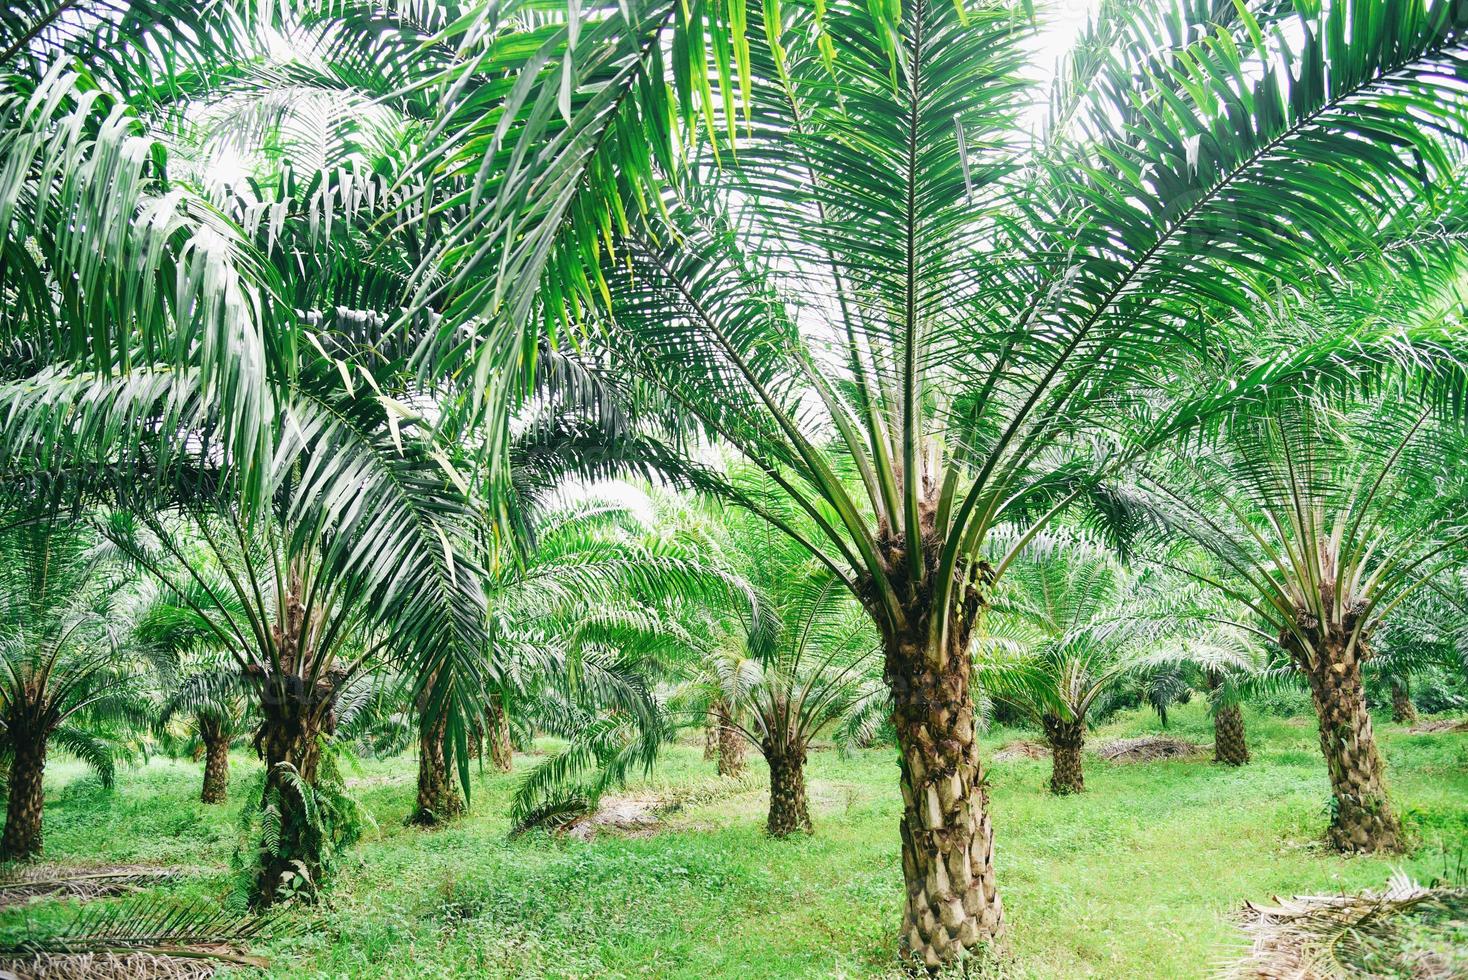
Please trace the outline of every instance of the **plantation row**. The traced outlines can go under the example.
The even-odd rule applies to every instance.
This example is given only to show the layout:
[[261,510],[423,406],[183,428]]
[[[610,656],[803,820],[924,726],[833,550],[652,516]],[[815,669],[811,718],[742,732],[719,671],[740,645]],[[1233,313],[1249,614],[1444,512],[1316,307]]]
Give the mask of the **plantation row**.
[[722,771],[735,771],[747,744],[769,764],[769,834],[815,832],[805,771],[815,741],[892,746],[899,761],[903,958],[934,970],[992,946],[1006,927],[980,730],[992,718],[1043,732],[1055,795],[1083,791],[1086,732],[1121,707],[1208,699],[1219,764],[1250,762],[1241,702],[1308,693],[1330,791],[1324,841],[1340,853],[1398,853],[1418,845],[1392,796],[1367,705],[1383,697],[1406,719],[1414,690],[1440,711],[1463,707],[1468,620],[1464,233],[1468,217],[1468,8],[1456,0],[1104,0],[1047,78],[1046,12],[1003,0],[890,3],[644,0],[617,4],[204,0],[21,0],[0,14],[0,645],[0,714],[8,776],[5,859],[42,853],[47,754],[64,750],[112,780],[119,759],[197,744],[206,803],[227,797],[229,746],[243,739],[264,763],[236,861],[251,909],[322,898],[365,822],[341,775],[346,755],[417,751],[416,824],[441,825],[464,813],[476,756],[506,769],[514,743],[552,734],[562,745],[515,784],[514,826],[563,825],[657,761],[683,729],[702,726]]

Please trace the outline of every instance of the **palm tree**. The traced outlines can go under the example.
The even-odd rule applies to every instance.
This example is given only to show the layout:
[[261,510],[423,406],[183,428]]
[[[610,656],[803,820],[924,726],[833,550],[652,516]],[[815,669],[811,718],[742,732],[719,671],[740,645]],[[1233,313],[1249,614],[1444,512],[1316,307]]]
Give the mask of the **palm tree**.
[[[234,742],[247,732],[248,685],[231,658],[222,654],[210,621],[197,615],[194,609],[172,591],[154,584],[133,616],[133,642],[152,660],[165,692],[155,726],[165,738],[180,719],[196,739],[205,763],[200,801],[213,804],[226,802],[229,782],[229,752]],[[242,617],[244,610],[236,608],[233,613]],[[225,594],[215,588],[216,597]]]
[[[1383,216],[1402,208],[1452,165],[1440,139],[1462,130],[1462,95],[1439,69],[1463,48],[1463,14],[1454,4],[1350,1],[1293,11],[1280,4],[1108,3],[1062,73],[1045,133],[1031,140],[1022,126],[1030,95],[1019,74],[1028,19],[1003,4],[625,5],[547,35],[508,95],[463,73],[442,125],[454,138],[426,168],[479,192],[434,256],[444,277],[423,290],[451,323],[474,330],[480,345],[452,353],[447,329],[424,356],[490,372],[533,324],[584,323],[609,358],[765,473],[816,529],[807,535],[732,485],[723,492],[793,533],[867,609],[881,634],[903,766],[904,949],[930,966],[953,960],[1001,931],[985,783],[975,744],[968,647],[979,612],[1014,556],[991,540],[995,527],[1019,524],[1018,545],[1059,513],[1097,495],[1088,475],[1120,464],[1130,451],[1081,437],[1143,420],[1143,446],[1224,405],[1303,378],[1338,377],[1345,361],[1383,361],[1387,330],[1322,335],[1284,355],[1272,348],[1239,384],[1215,389],[1202,336],[1227,334],[1288,282],[1376,253]],[[487,51],[494,38],[484,17],[447,32],[463,51]],[[1442,335],[1436,327],[1391,334],[1397,351]],[[1290,21],[1303,27],[1304,48],[1285,42]],[[858,476],[854,490],[836,475],[843,464]],[[1364,257],[1352,272],[1377,274]],[[706,118],[711,136],[690,134]]]
[[741,602],[747,611],[757,604],[747,584],[729,569],[715,543],[705,532],[703,515],[656,495],[651,526],[623,506],[593,500],[546,511],[537,532],[536,547],[518,563],[505,566],[490,579],[495,655],[514,684],[512,702],[525,726],[566,740],[566,745],[530,771],[517,787],[511,816],[518,827],[557,820],[586,811],[607,790],[625,781],[636,770],[648,771],[678,730],[678,718],[661,683],[674,678],[698,648],[707,604]]
[[[690,691],[704,691],[726,732],[760,752],[769,770],[768,833],[775,838],[812,830],[807,799],[805,764],[813,740],[837,725],[841,741],[865,741],[890,711],[889,697],[880,679],[880,643],[869,619],[833,575],[794,541],[760,520],[735,512],[725,514],[728,555],[755,591],[758,605],[728,610],[700,634]],[[721,775],[727,750],[721,736],[719,750]],[[760,481],[753,476],[744,483],[752,490]],[[702,712],[702,699],[696,699],[695,718]]]
[[0,744],[9,763],[6,820],[0,840],[0,860],[36,857],[42,851],[43,778],[48,752],[54,744],[70,752],[96,770],[106,786],[112,785],[117,744],[105,727],[108,722],[146,723],[149,712],[146,694],[135,682],[137,664],[120,640],[116,626],[125,593],[125,577],[111,557],[62,513],[33,510],[7,513],[0,530],[0,668]]
[[1401,825],[1391,805],[1365,699],[1362,668],[1374,655],[1373,636],[1392,611],[1454,561],[1452,553],[1462,536],[1453,518],[1464,497],[1464,483],[1450,465],[1461,437],[1431,423],[1430,412],[1405,406],[1389,389],[1384,400],[1337,412],[1306,398],[1283,402],[1272,413],[1236,420],[1221,451],[1193,460],[1194,486],[1188,491],[1158,490],[1176,504],[1179,528],[1216,557],[1222,574],[1198,576],[1246,606],[1265,627],[1243,626],[1278,646],[1309,685],[1319,722],[1321,748],[1329,772],[1333,804],[1328,838],[1343,851],[1393,850],[1403,845]]
[[224,664],[202,660],[191,665],[194,669],[184,671],[162,706],[159,721],[162,726],[180,716],[187,716],[187,725],[198,740],[204,759],[204,770],[200,800],[207,804],[221,804],[227,801],[229,780],[229,753],[234,744],[248,732],[250,726],[247,710],[247,689],[240,676]]
[[1015,562],[1009,578],[998,590],[976,641],[977,679],[990,694],[1028,712],[1044,731],[1052,756],[1051,792],[1060,796],[1084,791],[1082,752],[1088,722],[1105,710],[1127,672],[1144,667],[1159,641],[1158,618],[1147,616],[1140,605],[1152,602],[1100,546],[1087,540],[1045,536]]
[[[7,481],[47,486],[73,500],[97,500],[135,513],[142,532],[115,534],[116,543],[204,622],[249,686],[262,714],[255,741],[267,772],[260,813],[272,842],[252,887],[255,902],[272,901],[282,876],[300,867],[312,889],[331,835],[310,826],[318,769],[342,684],[384,660],[393,661],[454,733],[481,707],[487,642],[480,572],[472,557],[485,516],[447,448],[467,439],[465,432],[437,433],[423,413],[433,397],[453,398],[450,382],[408,363],[413,340],[393,328],[426,225],[386,221],[416,190],[396,180],[423,131],[423,104],[410,96],[385,101],[370,127],[352,118],[376,89],[392,90],[412,39],[361,48],[380,16],[351,4],[298,17],[288,6],[265,5],[288,34],[347,38],[321,62],[276,64],[257,10],[210,2],[172,22],[168,5],[141,5],[82,29],[41,5],[24,5],[14,23],[35,21],[20,44],[2,45],[16,74],[0,109],[0,233],[4,339],[26,356],[5,361],[0,467]],[[241,147],[252,179],[211,187],[209,156],[221,142]],[[297,87],[283,100],[250,99],[284,80]],[[133,74],[96,82],[87,65]]]

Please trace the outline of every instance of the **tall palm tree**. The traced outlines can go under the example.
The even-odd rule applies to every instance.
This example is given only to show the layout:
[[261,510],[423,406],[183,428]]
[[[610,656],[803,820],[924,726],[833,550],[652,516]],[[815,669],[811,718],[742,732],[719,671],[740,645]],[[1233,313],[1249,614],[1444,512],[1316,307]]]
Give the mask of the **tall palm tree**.
[[[1340,268],[1375,276],[1383,221],[1448,175],[1465,102],[1449,67],[1464,49],[1463,8],[1443,0],[1345,0],[1327,5],[1107,3],[1062,72],[1042,134],[1032,139],[1024,124],[1034,103],[1021,77],[1028,16],[1003,3],[634,4],[552,31],[509,91],[467,78],[442,115],[452,141],[423,168],[479,190],[435,256],[445,276],[423,293],[444,300],[445,324],[424,357],[453,358],[454,329],[470,327],[482,343],[456,356],[486,372],[532,324],[583,323],[611,361],[660,391],[668,404],[759,467],[816,528],[808,535],[735,486],[723,491],[796,535],[867,608],[882,637],[903,764],[904,950],[929,966],[952,961],[1002,930],[984,778],[976,748],[968,650],[976,618],[1016,550],[997,546],[994,528],[1017,524],[1016,549],[1057,514],[1099,495],[1091,476],[1208,413],[1272,388],[1339,378],[1347,361],[1376,363],[1442,337],[1441,325],[1321,334],[1290,350],[1269,349],[1241,378],[1215,383],[1209,342],[1243,326],[1288,283]],[[473,51],[490,45],[486,16],[445,38]],[[1142,435],[1119,448],[1100,435],[1141,424]],[[852,489],[836,473],[841,464],[858,474]]]
[[0,522],[0,649],[0,745],[9,763],[6,819],[0,839],[0,858],[7,860],[35,857],[42,851],[43,779],[47,756],[53,745],[67,750],[96,769],[105,785],[112,785],[117,744],[97,722],[122,720],[141,725],[148,722],[149,708],[146,693],[136,682],[139,659],[126,649],[124,631],[117,629],[126,592],[124,572],[95,539],[62,514],[44,509],[6,513]]
[[[382,11],[349,4],[322,10],[210,3],[173,21],[168,4],[136,3],[86,29],[27,4],[14,21],[39,24],[14,51],[20,65],[0,107],[0,279],[4,340],[26,356],[5,361],[0,466],[6,481],[40,483],[74,499],[99,500],[132,510],[145,533],[118,534],[117,542],[199,617],[244,676],[262,712],[255,743],[268,768],[261,814],[280,825],[253,885],[253,900],[267,903],[296,861],[314,888],[323,836],[309,825],[317,769],[342,683],[384,659],[394,662],[456,737],[481,705],[487,642],[480,572],[472,556],[485,515],[448,449],[467,434],[437,432],[424,414],[434,397],[452,398],[452,383],[408,364],[412,336],[393,329],[427,223],[392,220],[416,188],[397,179],[426,127],[424,104],[408,94],[366,109],[377,93],[399,89],[412,32],[381,36]],[[209,180],[211,155],[223,144],[238,148],[249,177],[220,185]],[[282,62],[267,27],[300,41]],[[116,75],[97,81],[92,64]]]
[[1458,518],[1468,489],[1451,465],[1462,436],[1432,423],[1431,411],[1410,407],[1390,388],[1383,399],[1338,412],[1305,397],[1282,403],[1271,412],[1236,420],[1222,449],[1193,459],[1194,484],[1189,490],[1158,489],[1177,506],[1177,527],[1216,557],[1222,572],[1199,577],[1246,606],[1263,626],[1242,625],[1280,648],[1311,689],[1332,793],[1329,841],[1341,851],[1390,851],[1403,845],[1401,824],[1388,797],[1384,771],[1366,705],[1362,669],[1374,656],[1373,635],[1392,611],[1453,564],[1463,533]]

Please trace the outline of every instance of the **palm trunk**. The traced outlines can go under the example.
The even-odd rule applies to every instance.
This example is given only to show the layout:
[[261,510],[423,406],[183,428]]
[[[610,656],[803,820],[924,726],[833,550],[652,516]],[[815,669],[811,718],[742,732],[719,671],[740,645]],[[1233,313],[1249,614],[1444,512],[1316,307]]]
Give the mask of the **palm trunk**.
[[1411,699],[1409,682],[1406,678],[1394,679],[1390,683],[1392,703],[1392,720],[1397,723],[1410,724],[1417,720],[1417,712]]
[[719,719],[715,711],[711,708],[706,714],[704,731],[705,739],[703,754],[704,761],[715,761],[719,756]]
[[736,777],[742,775],[745,769],[745,745],[743,736],[733,724],[729,706],[721,699],[714,707],[719,719],[718,742],[718,772],[719,776]]
[[[1214,745],[1214,759],[1216,763],[1238,766],[1246,765],[1250,761],[1241,706],[1237,701],[1218,699],[1213,703],[1213,717],[1215,734]],[[1215,693],[1222,685],[1222,680],[1215,672],[1208,672],[1208,688]]]
[[324,681],[307,696],[300,678],[289,674],[266,683],[261,701],[262,721],[255,737],[256,751],[267,766],[262,804],[279,812],[278,846],[264,849],[249,901],[256,907],[271,905],[280,895],[282,883],[289,883],[312,894],[319,885],[325,844],[322,825],[308,818],[313,809],[306,804],[299,783],[315,793],[322,748],[335,729],[335,679]]
[[229,779],[229,737],[218,721],[201,718],[198,725],[201,740],[205,750],[205,763],[201,800],[205,804],[218,804],[226,802]]
[[1216,706],[1214,710],[1214,727],[1215,731],[1214,750],[1214,762],[1240,767],[1250,761],[1241,706],[1235,703],[1225,705]]
[[422,826],[433,826],[450,821],[464,812],[464,805],[447,767],[444,747],[447,718],[420,718],[418,789],[416,806],[408,822]]
[[487,711],[488,735],[491,762],[495,770],[502,773],[510,773],[513,765],[513,748],[509,718],[500,694],[491,694]]
[[1082,757],[1085,727],[1082,720],[1068,721],[1047,713],[1042,720],[1043,725],[1052,754],[1052,774],[1049,788],[1054,795],[1065,795],[1084,792]]
[[1320,743],[1327,765],[1333,796],[1332,817],[1327,836],[1334,848],[1346,852],[1371,852],[1399,850],[1403,844],[1401,825],[1392,808],[1385,788],[1384,767],[1374,741],[1371,719],[1366,706],[1360,664],[1366,653],[1363,640],[1355,653],[1347,654],[1344,638],[1329,637],[1317,645],[1321,662],[1306,670],[1319,723]]
[[978,604],[977,594],[972,591],[941,642],[921,609],[912,610],[909,621],[929,627],[884,637],[885,675],[894,699],[893,719],[899,746],[903,815],[900,826],[906,902],[901,942],[904,955],[932,969],[962,958],[967,952],[1000,936],[1003,925],[1002,905],[995,886],[993,838],[985,780],[977,750],[974,707],[970,687],[969,628]]
[[770,800],[766,831],[773,837],[782,838],[798,832],[811,832],[813,828],[809,814],[804,769],[806,758],[803,746],[777,745],[767,740],[761,748],[769,767]]
[[42,819],[44,801],[43,784],[47,747],[45,737],[30,736],[28,732],[12,731],[12,756],[8,778],[8,800],[5,826],[0,841],[0,859],[17,860],[35,857],[41,853],[43,840]]

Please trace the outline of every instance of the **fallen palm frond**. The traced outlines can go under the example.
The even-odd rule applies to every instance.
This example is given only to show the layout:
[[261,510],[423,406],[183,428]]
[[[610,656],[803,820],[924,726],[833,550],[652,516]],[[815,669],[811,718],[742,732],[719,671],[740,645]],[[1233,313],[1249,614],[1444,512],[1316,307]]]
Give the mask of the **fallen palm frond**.
[[1110,762],[1123,763],[1153,761],[1163,759],[1186,758],[1202,754],[1209,750],[1208,746],[1169,736],[1151,735],[1127,739],[1117,739],[1102,745],[1097,752],[1100,757]]
[[1245,904],[1243,928],[1253,942],[1249,955],[1225,971],[1226,977],[1268,980],[1341,980],[1358,977],[1446,980],[1468,976],[1468,888],[1450,887],[1426,888],[1397,873],[1380,894],[1304,896],[1278,900],[1273,908]]
[[1409,729],[1410,733],[1425,734],[1452,733],[1461,733],[1468,732],[1468,720],[1456,719],[1437,719],[1422,721],[1413,725]]
[[28,980],[204,980],[213,977],[221,964],[219,960],[140,953],[107,953],[39,954],[23,960],[2,962]]
[[124,957],[136,954],[182,960],[202,960],[259,966],[263,961],[242,951],[250,944],[270,940],[288,931],[288,921],[279,915],[247,916],[204,902],[175,903],[149,896],[116,904],[83,908],[70,922],[56,930],[26,930],[19,941],[0,944],[0,963],[39,963],[48,958],[89,958]]
[[26,903],[43,897],[73,898],[88,900],[110,896],[174,880],[184,874],[176,869],[136,865],[85,867],[69,867],[54,865],[42,865],[24,868],[0,881],[0,908]]

